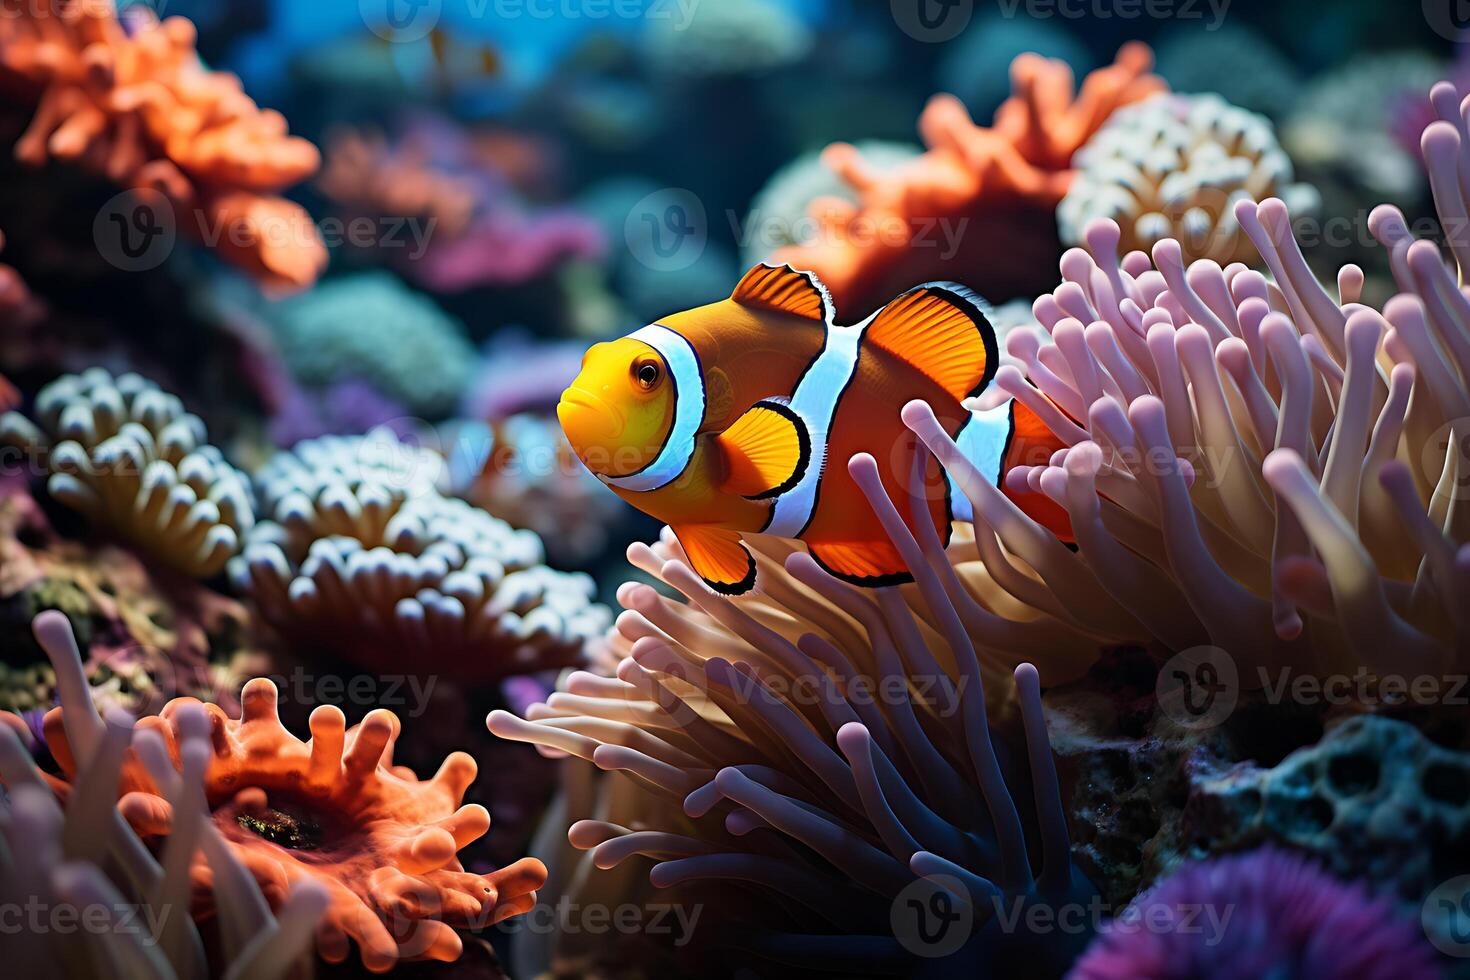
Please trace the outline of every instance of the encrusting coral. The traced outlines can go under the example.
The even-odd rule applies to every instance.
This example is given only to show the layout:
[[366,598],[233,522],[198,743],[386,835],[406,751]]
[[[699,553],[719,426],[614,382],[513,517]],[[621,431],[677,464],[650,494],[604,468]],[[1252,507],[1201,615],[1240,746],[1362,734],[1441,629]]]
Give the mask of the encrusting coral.
[[607,610],[591,601],[595,585],[587,574],[556,572],[544,566],[541,542],[533,532],[516,529],[461,500],[442,497],[432,487],[443,465],[441,459],[403,448],[406,470],[373,461],[376,435],[359,438],[342,437],[304,444],[266,467],[259,482],[264,516],[229,569],[237,587],[251,596],[267,619],[287,634],[328,649],[369,669],[400,673],[406,669],[443,674],[472,684],[575,663],[607,626]]
[[689,569],[671,541],[629,549],[633,563],[685,595],[687,604],[664,598],[648,585],[625,584],[614,650],[626,653],[611,676],[577,671],[523,719],[497,710],[486,721],[493,733],[585,759],[631,783],[631,794],[651,799],[635,823],[619,824],[617,812],[572,824],[567,839],[604,872],[634,857],[653,858],[650,882],[662,890],[710,880],[724,883],[726,899],[752,886],[761,896],[752,919],[725,940],[767,959],[864,972],[900,968],[918,940],[893,934],[894,899],[958,903],[970,909],[978,925],[969,944],[951,954],[984,963],[1025,954],[1059,972],[1076,952],[1052,936],[1042,945],[986,916],[997,906],[1085,902],[1092,888],[1071,862],[1066,821],[1041,711],[1039,673],[1026,662],[1014,668],[1039,847],[1029,848],[1018,792],[1006,783],[985,702],[1009,692],[969,640],[971,617],[986,615],[930,530],[913,537],[898,509],[922,500],[922,486],[899,505],[887,497],[871,457],[858,456],[850,469],[917,578],[917,597],[891,587],[869,594],[828,577],[804,552],[787,555],[782,573],[771,553],[760,553],[769,596],[754,603],[713,594]]
[[1288,963],[1293,976],[1351,978],[1359,980],[1433,980],[1442,974],[1415,920],[1396,916],[1389,901],[1371,896],[1363,883],[1342,884],[1299,855],[1271,847],[1187,866],[1141,896],[1103,931],[1068,974],[1069,980],[1162,980],[1185,976],[1202,980],[1235,980],[1271,976]]
[[[273,915],[254,877],[202,810],[206,797],[204,779],[210,752],[208,719],[197,704],[182,706],[177,714],[176,762],[171,762],[156,740],[144,750],[149,734],[135,738],[132,718],[115,711],[99,719],[64,616],[48,612],[34,622],[38,640],[50,651],[72,709],[60,723],[85,763],[59,793],[31,759],[28,729],[13,715],[0,715],[0,901],[8,908],[59,923],[68,912],[85,917],[86,929],[7,928],[5,963],[9,975],[81,978],[106,974],[184,980],[223,975],[278,980],[296,976],[310,954],[313,933],[329,903],[328,889],[304,875],[277,888]],[[153,799],[160,812],[201,815],[175,821],[172,835],[155,856],[113,805],[124,771],[136,767],[128,755],[131,738],[159,788]],[[203,933],[189,915],[171,913],[189,904],[191,884],[212,904],[214,931]],[[107,928],[99,928],[96,909],[104,916]]]
[[0,417],[0,443],[20,447],[30,462],[48,474],[46,485],[50,495],[159,561],[186,574],[205,579],[219,573],[253,525],[254,515],[246,480],[207,440],[202,420],[184,411],[181,401],[135,373],[114,377],[98,367],[76,375],[66,375],[42,389],[35,402],[36,424],[15,411]]
[[1254,260],[1254,248],[1234,218],[1235,203],[1280,196],[1297,216],[1314,212],[1319,201],[1308,185],[1294,184],[1291,163],[1278,144],[1268,119],[1229,104],[1217,96],[1162,94],[1117,111],[1072,159],[1078,175],[1057,208],[1057,217],[1063,243],[1077,246],[1090,219],[1113,218],[1123,232],[1122,251],[1147,250],[1166,237],[1179,242],[1187,259],[1208,258],[1223,263]]
[[225,258],[272,287],[301,288],[314,280],[326,263],[326,251],[315,226],[303,209],[275,194],[312,173],[319,164],[318,150],[307,140],[289,136],[281,114],[259,108],[242,90],[237,77],[206,69],[195,52],[195,27],[181,16],[159,21],[144,7],[129,8],[122,23],[111,0],[59,0],[55,3],[17,5],[0,20],[0,90],[35,105],[35,115],[14,149],[19,160],[36,166],[53,160],[73,163],[128,188],[156,190],[169,203],[183,232],[210,243]]
[[[330,962],[343,962],[356,942],[364,967],[381,973],[408,959],[457,960],[463,948],[456,928],[482,928],[530,909],[546,872],[538,860],[524,859],[488,875],[465,873],[455,854],[488,830],[490,816],[480,805],[459,805],[477,770],[465,753],[450,754],[434,777],[425,781],[392,760],[400,723],[394,713],[378,708],[351,729],[336,706],[316,707],[310,718],[311,740],[302,742],[285,729],[277,716],[277,688],[260,677],[244,686],[241,718],[232,720],[220,707],[181,697],[132,727],[132,751],[122,762],[120,778],[97,785],[87,797],[72,779],[88,777],[99,744],[110,744],[114,761],[128,745],[127,735],[107,734],[90,701],[76,645],[64,615],[49,612],[36,620],[36,634],[61,678],[62,705],[45,718],[46,743],[62,774],[46,780],[71,805],[92,809],[111,806],[145,840],[163,839],[173,893],[191,894],[194,918],[203,922],[221,913],[211,888],[221,876],[210,869],[221,852],[244,869],[272,909],[288,910],[301,883],[325,910],[314,932],[318,954]],[[177,816],[207,808],[209,820],[203,829]],[[186,786],[198,785],[182,806],[173,788],[182,772]],[[193,856],[195,840],[203,842],[203,861]]]
[[828,288],[841,315],[855,321],[917,283],[945,279],[962,280],[996,302],[1036,293],[1052,284],[1047,270],[1060,252],[1053,213],[1073,182],[1072,156],[1118,108],[1166,90],[1163,82],[1149,72],[1153,57],[1146,46],[1134,43],[1122,47],[1114,64],[1089,73],[1074,99],[1072,72],[1065,63],[1023,54],[1010,67],[1014,95],[1001,106],[990,128],[975,126],[959,99],[943,95],[933,97],[919,118],[919,130],[929,150],[912,161],[879,174],[848,144],[834,144],[824,151],[823,161],[859,193],[859,204],[820,198],[810,208],[819,230],[811,243],[778,250],[772,260],[814,272]]

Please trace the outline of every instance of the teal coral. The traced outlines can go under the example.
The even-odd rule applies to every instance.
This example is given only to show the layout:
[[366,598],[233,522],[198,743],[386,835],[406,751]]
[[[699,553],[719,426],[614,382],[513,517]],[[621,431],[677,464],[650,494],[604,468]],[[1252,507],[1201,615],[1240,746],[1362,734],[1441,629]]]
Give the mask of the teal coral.
[[358,378],[417,412],[438,416],[452,409],[471,377],[476,356],[462,324],[441,310],[432,300],[411,290],[390,273],[375,270],[332,279],[306,293],[274,304],[269,313],[285,360],[296,379],[311,386]]

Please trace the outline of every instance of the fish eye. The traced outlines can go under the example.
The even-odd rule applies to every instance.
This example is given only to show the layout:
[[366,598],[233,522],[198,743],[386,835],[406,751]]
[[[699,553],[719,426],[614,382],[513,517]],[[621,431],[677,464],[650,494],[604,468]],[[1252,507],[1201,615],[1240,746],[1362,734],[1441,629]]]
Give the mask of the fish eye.
[[643,361],[635,365],[635,377],[639,385],[645,390],[652,390],[659,382],[661,374],[658,364],[652,361]]

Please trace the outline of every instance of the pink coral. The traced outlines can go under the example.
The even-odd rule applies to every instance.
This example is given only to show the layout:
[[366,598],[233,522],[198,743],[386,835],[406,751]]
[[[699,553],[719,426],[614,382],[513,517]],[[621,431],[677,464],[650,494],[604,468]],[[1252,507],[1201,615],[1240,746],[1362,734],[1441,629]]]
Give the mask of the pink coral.
[[[490,819],[483,806],[460,804],[478,769],[468,754],[453,752],[429,781],[392,762],[400,722],[393,713],[379,708],[349,730],[339,708],[320,706],[310,716],[311,740],[301,741],[284,728],[277,714],[277,690],[269,680],[258,678],[245,684],[242,717],[233,720],[218,705],[202,705],[212,751],[204,775],[205,794],[216,828],[273,906],[280,906],[298,879],[309,878],[326,888],[330,900],[317,934],[317,952],[331,963],[344,961],[354,940],[367,969],[380,973],[407,959],[457,960],[463,947],[455,928],[483,927],[530,909],[547,872],[541,862],[527,858],[488,875],[466,873],[455,854],[487,831]],[[159,788],[147,752],[166,752],[176,767],[183,767],[179,747],[202,708],[195,699],[180,698],[135,726],[134,751],[118,782],[118,810],[140,836],[157,839],[174,833],[175,813]],[[47,714],[44,728],[48,746],[67,779],[78,773],[77,747],[93,741],[82,733],[101,724],[87,698],[76,644],[64,615],[47,612],[36,619],[36,634],[62,678],[62,706]],[[205,919],[214,913],[211,871],[201,861],[193,866],[195,915]],[[70,792],[63,780],[50,780],[63,796]]]

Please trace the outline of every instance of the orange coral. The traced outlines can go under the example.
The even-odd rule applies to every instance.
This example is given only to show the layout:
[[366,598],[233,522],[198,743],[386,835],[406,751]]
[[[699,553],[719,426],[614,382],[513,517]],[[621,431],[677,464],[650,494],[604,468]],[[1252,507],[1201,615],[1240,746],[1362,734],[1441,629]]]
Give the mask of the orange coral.
[[8,4],[0,21],[0,82],[6,90],[35,102],[35,115],[14,149],[18,159],[37,166],[52,160],[72,162],[129,188],[149,188],[161,193],[178,214],[189,213],[194,220],[180,220],[186,231],[216,246],[223,256],[273,287],[301,287],[312,283],[325,264],[326,251],[312,220],[301,207],[273,195],[317,170],[320,155],[310,142],[287,134],[286,120],[277,112],[262,109],[242,91],[238,77],[204,68],[195,50],[196,29],[182,16],[159,21],[141,8],[130,8],[125,29],[110,0],[58,0],[41,4]]
[[359,214],[414,217],[434,221],[434,226],[452,238],[467,229],[478,202],[478,190],[469,179],[435,168],[426,145],[410,145],[395,154],[382,133],[341,127],[328,135],[324,167],[316,185],[327,197]]
[[991,128],[976,126],[959,100],[947,94],[933,97],[919,118],[919,131],[929,149],[922,156],[879,173],[849,144],[833,144],[824,151],[822,160],[859,194],[859,204],[825,196],[813,202],[809,212],[820,228],[812,242],[778,249],[772,260],[815,272],[829,288],[840,311],[853,320],[902,291],[924,281],[951,278],[967,282],[996,299],[1032,294],[1050,285],[1060,247],[1053,213],[1074,179],[1070,158],[1116,109],[1167,89],[1163,81],[1150,73],[1153,55],[1146,45],[1131,42],[1120,50],[1114,64],[1090,73],[1075,97],[1072,73],[1065,63],[1025,53],[1011,64],[1013,96],[999,107]]
[[[482,928],[531,909],[546,877],[545,866],[530,857],[486,876],[465,872],[456,853],[486,833],[491,819],[483,806],[460,804],[478,769],[467,753],[451,753],[433,778],[420,781],[409,768],[392,764],[399,720],[392,712],[378,708],[350,730],[340,709],[321,705],[309,717],[311,740],[303,742],[287,731],[277,716],[277,690],[271,681],[257,677],[242,689],[242,718],[232,720],[218,705],[204,704],[212,752],[204,776],[206,796],[216,826],[238,860],[251,874],[274,909],[282,906],[296,880],[307,877],[326,887],[330,902],[317,934],[317,952],[329,962],[345,961],[355,940],[365,968],[380,973],[407,959],[456,960],[463,948],[455,928]],[[119,812],[144,839],[170,835],[174,821],[172,809],[150,774],[147,751],[165,752],[177,770],[184,771],[179,745],[201,705],[195,698],[179,698],[136,725],[132,749],[119,779]],[[61,675],[84,691],[74,637],[61,614],[46,613],[36,620],[36,634]],[[79,769],[69,738],[67,711],[84,710],[63,683],[63,706],[48,713],[43,724],[47,744],[67,780]],[[198,855],[193,868],[195,917],[203,919],[215,914],[211,870]],[[70,794],[67,782],[48,778],[61,797]]]

